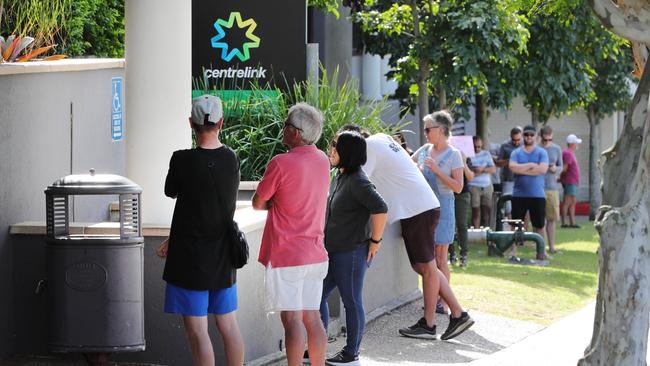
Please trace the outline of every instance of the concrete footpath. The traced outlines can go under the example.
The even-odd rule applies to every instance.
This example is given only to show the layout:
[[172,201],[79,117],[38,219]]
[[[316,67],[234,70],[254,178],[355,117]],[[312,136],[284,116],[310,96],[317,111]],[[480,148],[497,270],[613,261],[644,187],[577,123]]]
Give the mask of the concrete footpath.
[[[422,315],[422,299],[419,298],[376,318],[367,325],[362,347],[360,361],[363,366],[386,366],[390,365],[431,366],[455,364],[474,366],[550,366],[576,365],[590,340],[593,326],[594,303],[589,304],[581,310],[545,328],[539,324],[500,317],[485,313],[469,310],[476,323],[467,331],[458,337],[449,341],[412,339],[400,336],[397,329],[412,324]],[[32,366],[87,365],[80,358],[54,359],[27,358],[6,362],[0,362],[0,366]],[[345,336],[339,336],[336,340],[328,344],[328,355],[333,355],[344,346]],[[250,364],[277,366],[286,365],[286,360],[276,357],[273,361],[264,362],[259,359]],[[448,317],[437,315],[437,333],[442,335],[448,324]],[[109,366],[117,365],[122,366],[137,364],[108,362]]]
[[[362,346],[360,361],[363,366],[406,365],[425,365],[429,366],[455,364],[462,364],[474,366],[541,365],[575,365],[590,341],[593,321],[594,303],[546,328],[538,324],[499,317],[477,311],[470,311],[470,315],[476,320],[475,325],[460,336],[450,341],[409,339],[399,335],[398,329],[415,322],[421,315],[422,300],[419,299],[374,320],[367,326]],[[332,355],[341,349],[345,341],[345,337],[339,337],[336,341],[328,345],[328,355]],[[437,316],[437,333],[442,334],[447,327],[448,317]],[[275,366],[286,365],[286,359],[269,364]]]

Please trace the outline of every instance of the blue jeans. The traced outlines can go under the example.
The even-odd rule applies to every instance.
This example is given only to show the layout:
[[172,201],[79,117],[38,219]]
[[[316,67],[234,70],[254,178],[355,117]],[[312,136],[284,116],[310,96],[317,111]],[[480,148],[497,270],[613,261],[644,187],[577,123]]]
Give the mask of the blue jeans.
[[366,260],[368,252],[368,244],[351,251],[329,253],[329,266],[328,273],[324,280],[323,287],[323,292],[320,309],[321,317],[326,330],[329,322],[329,311],[327,300],[333,290],[338,287],[346,312],[346,323],[347,333],[346,346],[342,349],[347,353],[353,355],[358,355],[365,327],[365,313],[362,294],[365,274],[370,265]]

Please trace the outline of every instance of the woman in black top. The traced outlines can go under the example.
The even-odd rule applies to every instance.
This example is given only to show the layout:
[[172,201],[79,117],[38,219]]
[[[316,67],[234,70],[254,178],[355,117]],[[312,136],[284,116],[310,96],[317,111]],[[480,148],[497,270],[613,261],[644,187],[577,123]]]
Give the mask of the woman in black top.
[[359,349],[365,326],[365,313],[362,296],[363,284],[366,271],[380,247],[381,240],[387,217],[387,205],[361,168],[366,161],[366,140],[356,132],[347,131],[339,134],[330,147],[330,164],[339,169],[330,187],[326,217],[325,238],[325,246],[329,256],[329,264],[328,273],[324,281],[320,313],[326,329],[329,319],[327,298],[337,286],[346,310],[347,339],[345,347],[333,357],[328,359],[326,363],[336,365],[341,364],[352,365],[358,363]]

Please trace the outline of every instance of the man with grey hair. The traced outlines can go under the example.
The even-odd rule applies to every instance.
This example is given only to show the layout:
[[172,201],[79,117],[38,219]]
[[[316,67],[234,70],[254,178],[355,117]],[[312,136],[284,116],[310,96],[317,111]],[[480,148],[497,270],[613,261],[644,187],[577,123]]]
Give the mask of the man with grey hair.
[[290,150],[286,153],[277,155],[269,163],[252,200],[253,208],[257,210],[268,210],[258,261],[266,267],[266,305],[268,312],[281,312],[281,319],[285,332],[286,349],[288,366],[302,365],[305,342],[303,326],[307,333],[308,353],[312,365],[324,365],[327,338],[319,313],[323,281],[328,271],[328,255],[324,247],[324,236],[325,216],[329,182],[329,158],[315,146],[322,132],[323,122],[322,113],[308,104],[298,103],[289,109],[283,132],[283,142]]
[[544,177],[544,187],[546,199],[545,215],[546,223],[545,227],[549,249],[550,254],[556,253],[555,245],[556,229],[556,225],[559,215],[559,191],[558,178],[563,169],[562,151],[559,145],[552,142],[553,138],[553,131],[551,126],[546,125],[540,131],[541,142],[540,146],[546,150],[549,160],[548,169]]

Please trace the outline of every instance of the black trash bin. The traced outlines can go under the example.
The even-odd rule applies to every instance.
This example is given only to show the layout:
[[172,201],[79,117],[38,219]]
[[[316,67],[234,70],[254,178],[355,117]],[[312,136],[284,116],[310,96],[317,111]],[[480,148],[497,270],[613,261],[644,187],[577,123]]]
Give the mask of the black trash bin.
[[[90,174],[66,176],[58,180],[46,189],[47,231],[46,237],[49,310],[49,347],[55,352],[109,353],[141,351],[145,349],[143,294],[143,240],[141,227],[140,204],[141,188],[128,179],[117,175],[97,174],[91,169]],[[119,195],[120,218],[118,235],[94,235],[86,232],[72,234],[70,228],[70,197],[79,195]]]

